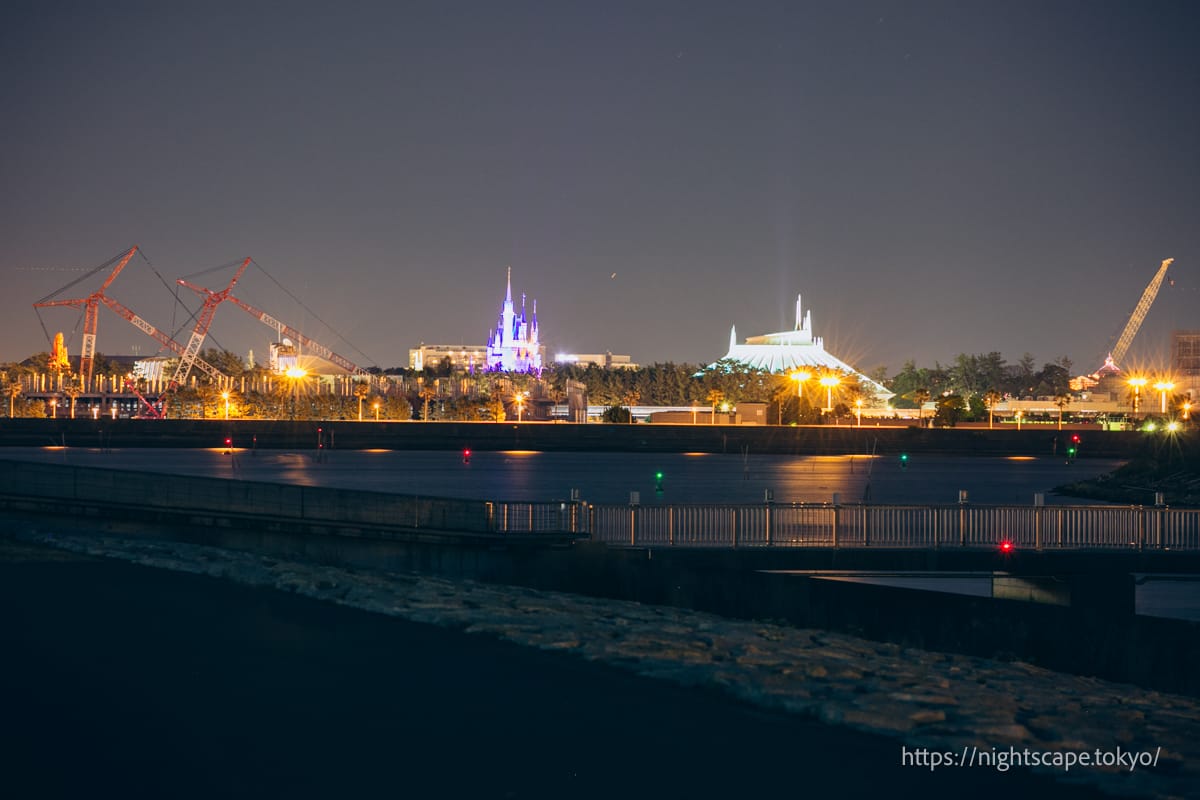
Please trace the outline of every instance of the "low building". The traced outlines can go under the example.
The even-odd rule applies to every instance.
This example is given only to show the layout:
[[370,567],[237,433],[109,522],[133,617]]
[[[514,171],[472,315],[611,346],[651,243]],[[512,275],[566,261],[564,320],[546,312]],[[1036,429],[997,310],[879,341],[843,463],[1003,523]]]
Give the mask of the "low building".
[[420,347],[409,350],[409,367],[415,370],[437,367],[448,360],[451,367],[458,370],[473,371],[484,368],[487,362],[487,345],[428,345],[421,343]]
[[568,364],[586,367],[595,365],[602,368],[637,369],[639,364],[632,362],[630,355],[616,355],[610,352],[601,354],[582,354],[566,353],[555,354],[554,362],[558,364]]

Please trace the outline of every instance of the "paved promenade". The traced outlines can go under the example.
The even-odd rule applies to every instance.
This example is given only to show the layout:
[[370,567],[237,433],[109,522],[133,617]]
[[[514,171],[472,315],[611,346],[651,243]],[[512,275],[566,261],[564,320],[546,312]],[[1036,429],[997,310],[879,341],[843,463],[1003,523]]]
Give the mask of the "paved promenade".
[[[412,575],[388,576],[287,562],[212,548],[10,526],[1,580],[5,639],[18,643],[3,670],[17,707],[3,724],[3,744],[22,777],[42,781],[38,796],[77,796],[85,785],[123,788],[126,793],[208,796],[284,794],[473,797],[732,797],[763,790],[855,796],[1089,796],[1098,789],[1130,796],[1191,797],[1200,779],[1200,702],[1011,663],[911,650],[830,633],[719,618],[697,612]],[[1018,751],[1152,753],[1157,767],[1022,769],[901,767],[902,748],[958,755]],[[158,570],[69,555],[62,552],[119,558]]]

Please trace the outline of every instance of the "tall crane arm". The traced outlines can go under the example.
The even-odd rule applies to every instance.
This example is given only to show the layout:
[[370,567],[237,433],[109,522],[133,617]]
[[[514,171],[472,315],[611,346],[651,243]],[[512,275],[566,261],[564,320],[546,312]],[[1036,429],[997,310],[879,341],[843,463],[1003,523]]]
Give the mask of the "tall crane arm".
[[367,371],[347,359],[259,309],[229,294],[227,299],[282,335],[287,336],[299,342],[310,351],[327,361],[346,370],[352,374],[364,376],[369,375]]
[[1115,363],[1120,363],[1132,342],[1156,297],[1166,274],[1168,268],[1173,262],[1173,257],[1163,260],[1159,269],[1146,288],[1111,353],[1111,360]]
[[[118,301],[106,296],[102,299],[110,309],[164,346],[177,353],[181,354],[184,350],[184,346],[137,315],[131,310]],[[228,377],[202,359],[195,358],[195,366],[203,371],[219,383],[228,381]]]

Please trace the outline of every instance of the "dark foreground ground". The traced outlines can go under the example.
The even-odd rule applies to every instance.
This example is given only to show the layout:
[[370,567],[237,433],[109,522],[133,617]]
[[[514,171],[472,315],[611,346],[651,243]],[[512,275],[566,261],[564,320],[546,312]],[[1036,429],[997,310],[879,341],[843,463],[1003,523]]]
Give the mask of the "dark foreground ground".
[[267,589],[0,542],[0,685],[5,693],[0,721],[0,794],[6,797],[234,797],[558,798],[909,797],[1088,797],[1096,794],[1019,770],[900,768],[900,743],[786,715],[764,712],[707,691],[683,688],[573,657],[359,611]]

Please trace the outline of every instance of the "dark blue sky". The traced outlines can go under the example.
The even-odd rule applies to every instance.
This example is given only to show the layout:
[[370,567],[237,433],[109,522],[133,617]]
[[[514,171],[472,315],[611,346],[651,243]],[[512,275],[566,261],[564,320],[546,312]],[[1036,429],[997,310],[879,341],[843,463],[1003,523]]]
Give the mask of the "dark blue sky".
[[[0,14],[0,265],[5,283],[0,359],[17,359],[48,346],[31,303],[135,243],[166,281],[250,255],[316,315],[299,307],[261,272],[249,272],[239,294],[364,364],[402,365],[416,343],[482,343],[498,311],[508,264],[516,290],[537,299],[543,337],[554,351],[630,353],[636,361],[710,361],[724,354],[731,323],[743,336],[791,327],[796,293],[802,293],[829,348],[866,370],[998,349],[1013,362],[1028,350],[1041,362],[1068,355],[1080,369],[1098,366],[1163,257],[1178,260],[1131,356],[1149,362],[1168,354],[1170,328],[1200,328],[1200,6],[1190,2],[904,2],[105,3],[7,2]],[[167,286],[139,259],[109,292],[161,328],[183,321]],[[270,330],[223,306],[212,329],[219,345],[265,357]],[[102,310],[98,350],[155,352],[156,344]],[[75,312],[43,311],[48,329],[71,333]],[[201,279],[219,289],[221,272]]]

